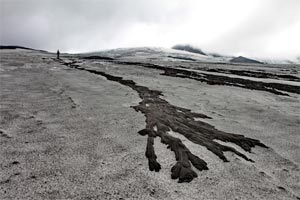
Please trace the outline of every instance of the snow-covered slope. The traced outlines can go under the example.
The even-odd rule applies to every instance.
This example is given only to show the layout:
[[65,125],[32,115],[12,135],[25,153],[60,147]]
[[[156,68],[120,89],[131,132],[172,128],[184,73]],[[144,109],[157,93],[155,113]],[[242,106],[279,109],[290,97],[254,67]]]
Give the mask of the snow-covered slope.
[[[116,59],[122,58],[123,59],[128,59],[141,60],[145,59],[165,61],[170,61],[179,60],[185,62],[206,62],[227,63],[231,63],[231,60],[239,57],[231,56],[226,56],[214,53],[207,53],[207,55],[197,54],[199,53],[194,53],[186,51],[167,48],[157,47],[137,47],[135,48],[121,48],[104,51],[93,52],[82,54],[80,55],[87,56],[96,56],[94,55],[101,56],[110,57]],[[241,64],[250,64],[246,60],[251,60],[258,61],[255,63],[259,64],[259,62],[267,64],[299,64],[298,60],[293,61],[289,60],[264,59],[252,58],[245,58],[246,62],[238,62]]]

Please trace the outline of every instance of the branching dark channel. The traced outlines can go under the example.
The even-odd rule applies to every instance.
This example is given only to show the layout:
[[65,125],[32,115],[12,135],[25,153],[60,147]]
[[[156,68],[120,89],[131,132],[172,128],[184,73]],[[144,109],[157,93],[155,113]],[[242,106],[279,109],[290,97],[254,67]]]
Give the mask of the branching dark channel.
[[223,85],[239,87],[248,89],[264,91],[272,93],[278,95],[289,96],[289,94],[284,92],[300,94],[300,87],[298,86],[279,83],[272,83],[250,80],[241,78],[237,78],[229,77],[225,75],[221,75],[209,74],[198,72],[170,67],[162,66],[150,63],[130,62],[114,61],[115,63],[120,64],[133,65],[145,67],[147,68],[158,69],[163,71],[162,75],[174,77],[186,78],[195,80],[206,83],[212,85]]
[[195,155],[184,145],[180,139],[169,134],[169,131],[174,131],[182,135],[192,142],[205,147],[216,155],[225,162],[229,160],[225,157],[224,152],[231,152],[248,161],[253,162],[252,160],[242,153],[231,147],[219,143],[214,140],[233,143],[239,146],[244,150],[251,153],[251,148],[258,146],[268,148],[258,140],[245,137],[241,135],[225,132],[218,130],[213,126],[205,122],[195,120],[195,118],[211,118],[203,114],[191,112],[191,110],[175,106],[160,97],[162,93],[156,90],[151,90],[147,87],[138,85],[132,80],[125,80],[121,77],[111,75],[104,72],[78,66],[74,63],[63,63],[70,67],[85,71],[105,77],[110,81],[114,81],[131,88],[137,92],[142,100],[139,104],[133,107],[136,111],[144,114],[146,118],[146,125],[145,129],[140,130],[139,134],[148,137],[145,156],[147,157],[150,170],[158,172],[161,168],[161,166],[157,160],[157,156],[154,147],[154,138],[159,137],[162,143],[167,145],[168,148],[175,153],[176,163],[171,170],[171,179],[178,179],[178,183],[191,181],[197,176],[196,172],[192,169],[192,165],[199,170],[208,170],[207,163],[196,155]]

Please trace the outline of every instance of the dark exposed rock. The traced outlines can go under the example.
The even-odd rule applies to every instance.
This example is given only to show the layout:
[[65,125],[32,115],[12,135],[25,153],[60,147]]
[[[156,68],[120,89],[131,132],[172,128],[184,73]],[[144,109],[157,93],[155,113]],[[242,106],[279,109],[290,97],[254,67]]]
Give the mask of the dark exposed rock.
[[32,175],[28,178],[33,179],[35,179],[38,178],[34,175]]
[[0,130],[0,137],[7,138],[5,139],[9,139],[12,137],[10,136],[4,132],[5,131]]
[[278,189],[285,191],[287,190],[283,187],[281,186],[280,186],[278,186]]
[[14,161],[10,164],[15,165],[19,164],[19,162],[18,161]]
[[259,146],[267,148],[265,145],[258,140],[245,137],[241,135],[225,132],[218,130],[213,126],[205,122],[195,120],[195,118],[211,118],[203,114],[191,112],[191,110],[175,106],[160,97],[162,93],[156,90],[151,90],[147,87],[138,85],[132,80],[125,80],[121,77],[111,75],[104,72],[77,66],[72,64],[71,67],[106,77],[108,80],[117,82],[121,84],[129,87],[137,92],[142,100],[139,104],[133,107],[136,111],[144,114],[146,118],[146,125],[145,129],[140,130],[139,134],[143,135],[148,137],[147,141],[146,152],[145,154],[148,160],[149,168],[152,171],[159,171],[161,167],[157,160],[157,156],[154,150],[154,138],[159,137],[162,143],[167,145],[168,148],[175,153],[176,163],[171,170],[171,179],[178,179],[178,182],[191,182],[197,175],[190,165],[192,165],[199,170],[207,170],[208,168],[206,162],[197,156],[191,153],[189,149],[184,145],[180,139],[169,134],[169,131],[174,131],[182,135],[192,142],[205,147],[216,155],[225,162],[229,162],[223,153],[229,151],[248,161],[253,162],[252,160],[242,153],[231,147],[219,143],[214,140],[220,140],[224,142],[231,142],[239,146],[245,151],[250,152],[252,147]]
[[174,56],[167,56],[170,58],[183,60],[192,61],[197,61],[194,59],[186,57]]
[[300,78],[297,77],[292,75],[284,74],[276,74],[265,72],[261,72],[245,70],[239,70],[221,69],[216,68],[214,69],[207,69],[204,71],[212,72],[216,72],[221,73],[238,75],[243,76],[259,78],[265,78],[280,79],[292,81],[300,82]]
[[113,58],[101,56],[89,56],[85,57],[82,58],[86,59],[90,59],[103,60],[115,60]]
[[258,90],[265,91],[278,95],[289,96],[287,93],[281,92],[283,91],[293,93],[300,94],[300,88],[299,86],[283,84],[281,83],[272,83],[264,82],[249,80],[241,78],[236,78],[225,76],[219,75],[207,74],[195,72],[173,69],[167,69],[169,70],[165,70],[165,71],[162,75],[178,77],[185,78],[193,79],[198,81],[205,82],[208,84],[213,85],[224,85],[240,87],[248,89]]
[[219,75],[209,74],[181,69],[163,66],[153,64],[149,63],[131,62],[113,61],[118,64],[135,65],[140,66],[148,68],[157,69],[164,71],[161,75],[176,77],[187,78],[199,81],[204,82],[211,85],[223,85],[239,87],[256,90],[266,91],[275,94],[280,95],[289,96],[286,92],[300,94],[300,88],[299,86],[283,84],[284,83],[272,83],[249,80],[241,78],[237,78],[229,77],[225,75]]
[[157,173],[161,168],[160,164],[156,161],[157,157],[154,150],[154,137],[149,135],[147,141],[146,153],[145,154],[148,159],[148,163],[150,171],[154,171],[154,169]]

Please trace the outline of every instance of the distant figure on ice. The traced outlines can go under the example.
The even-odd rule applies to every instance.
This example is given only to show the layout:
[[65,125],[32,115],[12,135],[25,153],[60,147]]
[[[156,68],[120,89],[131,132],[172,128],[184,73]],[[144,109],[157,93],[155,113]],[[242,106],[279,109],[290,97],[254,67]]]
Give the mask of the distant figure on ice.
[[60,52],[61,51],[57,50],[57,59],[60,59]]

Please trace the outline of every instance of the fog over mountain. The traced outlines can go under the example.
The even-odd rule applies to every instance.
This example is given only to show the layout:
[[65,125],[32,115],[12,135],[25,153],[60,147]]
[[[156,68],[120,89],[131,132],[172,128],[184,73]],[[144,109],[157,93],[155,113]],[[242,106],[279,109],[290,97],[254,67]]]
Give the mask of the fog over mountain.
[[300,49],[298,36],[300,35],[300,0],[252,0],[246,1],[230,0],[226,1],[218,0],[154,0],[150,1],[142,0],[63,0],[0,0],[1,45],[18,45],[53,51],[59,48],[64,52],[84,52],[124,47],[152,46],[171,47],[177,44],[189,44],[194,45],[206,51],[237,56],[257,57],[261,58],[294,59],[300,54]]

